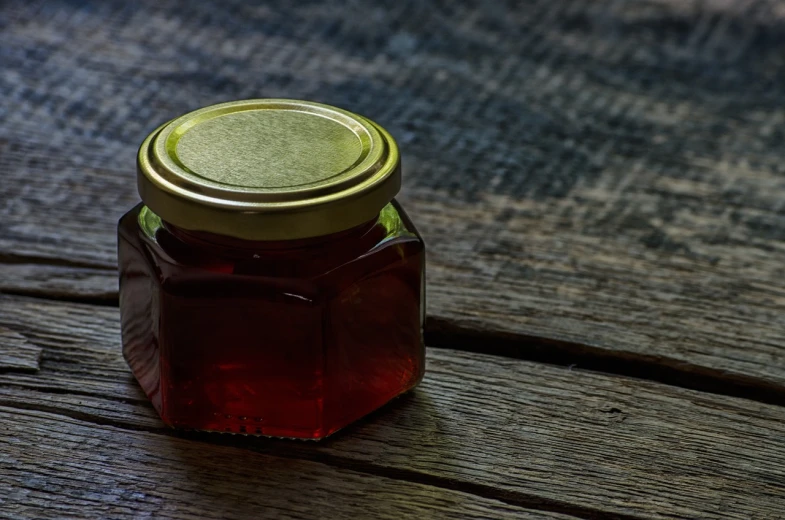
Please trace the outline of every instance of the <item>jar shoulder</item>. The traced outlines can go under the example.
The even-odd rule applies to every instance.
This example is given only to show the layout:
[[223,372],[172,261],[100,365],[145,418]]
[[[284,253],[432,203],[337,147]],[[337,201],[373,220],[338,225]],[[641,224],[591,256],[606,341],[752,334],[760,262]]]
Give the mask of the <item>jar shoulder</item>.
[[137,262],[147,262],[149,270],[157,273],[161,282],[173,282],[184,277],[241,277],[245,279],[308,280],[315,281],[352,270],[365,275],[372,271],[389,268],[397,263],[409,263],[421,257],[424,250],[424,241],[409,217],[397,201],[393,201],[380,212],[375,222],[360,235],[333,241],[324,241],[311,245],[292,249],[280,248],[238,249],[212,248],[186,243],[170,232],[159,218],[142,204],[136,206],[122,217],[118,224],[119,255],[121,266],[124,262],[123,256],[137,256]]

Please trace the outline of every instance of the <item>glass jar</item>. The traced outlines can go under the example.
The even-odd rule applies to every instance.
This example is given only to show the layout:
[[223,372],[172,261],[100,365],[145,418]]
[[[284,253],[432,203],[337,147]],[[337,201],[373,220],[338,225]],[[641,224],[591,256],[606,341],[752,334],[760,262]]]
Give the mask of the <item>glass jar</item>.
[[363,117],[327,105],[291,100],[251,100],[214,105],[185,115],[158,128],[143,142],[138,155],[138,184],[142,202],[121,218],[118,229],[123,354],[138,381],[167,425],[191,429],[311,439],[323,438],[414,387],[423,377],[424,242],[394,197],[401,185],[398,146],[386,131]]

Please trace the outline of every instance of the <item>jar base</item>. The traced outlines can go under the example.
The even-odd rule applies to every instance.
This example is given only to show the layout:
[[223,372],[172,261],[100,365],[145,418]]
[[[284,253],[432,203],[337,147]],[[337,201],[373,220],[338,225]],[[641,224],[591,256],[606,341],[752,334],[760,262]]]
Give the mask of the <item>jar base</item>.
[[290,429],[286,434],[276,432],[276,430],[285,430],[282,428],[240,425],[234,428],[228,426],[221,428],[196,428],[174,424],[164,420],[165,425],[170,428],[178,431],[228,435],[267,439],[273,439],[315,442],[323,441],[348,428],[370,415],[391,405],[395,401],[412,392],[420,382],[416,383],[399,393],[377,408],[366,413],[343,426],[337,427],[325,433],[322,429],[313,431],[305,431],[301,434],[292,434]]

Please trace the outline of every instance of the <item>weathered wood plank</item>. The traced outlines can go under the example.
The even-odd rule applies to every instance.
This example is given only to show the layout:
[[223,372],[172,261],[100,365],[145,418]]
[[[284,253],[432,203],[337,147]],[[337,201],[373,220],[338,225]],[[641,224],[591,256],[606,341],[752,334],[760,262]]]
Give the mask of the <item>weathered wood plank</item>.
[[[785,388],[785,268],[780,260],[785,247],[781,145],[785,130],[785,14],[778,2],[629,2],[537,1],[525,9],[481,8],[456,2],[448,11],[418,2],[377,6],[374,17],[295,3],[272,13],[229,0],[216,9],[147,1],[132,11],[117,0],[80,8],[78,4],[16,5],[3,12],[4,125],[0,126],[0,152],[4,197],[0,210],[0,254],[13,261],[113,267],[115,260],[115,220],[136,202],[133,154],[146,132],[164,120],[199,106],[232,98],[275,96],[312,98],[358,110],[385,124],[401,140],[406,173],[403,200],[429,244],[429,314],[446,326],[546,339],[554,350],[576,344],[586,353],[659,363],[685,373]],[[89,278],[77,285],[76,294],[107,292]],[[18,273],[49,292],[36,271],[16,267]],[[71,289],[52,282],[51,294],[59,296]]]
[[[283,442],[223,435],[195,435],[197,440],[266,453],[322,462],[331,465],[424,482],[475,493],[523,506],[539,504],[545,509],[586,518],[776,518],[785,508],[785,409],[743,399],[720,397],[658,384],[480,354],[430,348],[427,378],[417,392],[322,444]],[[39,374],[0,374],[0,405],[47,411],[93,423],[159,434],[165,430],[131,377],[120,355],[117,309],[12,297],[1,297],[0,324],[12,321],[21,324],[27,337],[44,347],[44,363]]]
[[102,302],[110,304],[116,304],[118,299],[118,282],[116,269],[102,269],[57,265],[19,263],[21,264],[7,264],[0,266],[0,292],[59,299],[79,300],[89,302]]
[[43,412],[0,407],[0,516],[7,518],[207,518],[222,519],[275,518],[305,519],[316,518],[512,518],[568,520],[575,517],[540,511],[533,511],[461,492],[337,468],[318,463],[271,456],[231,447],[86,423],[67,417]]
[[41,355],[41,348],[28,342],[24,336],[6,327],[0,327],[0,371],[8,370],[35,371],[39,370],[39,363]]

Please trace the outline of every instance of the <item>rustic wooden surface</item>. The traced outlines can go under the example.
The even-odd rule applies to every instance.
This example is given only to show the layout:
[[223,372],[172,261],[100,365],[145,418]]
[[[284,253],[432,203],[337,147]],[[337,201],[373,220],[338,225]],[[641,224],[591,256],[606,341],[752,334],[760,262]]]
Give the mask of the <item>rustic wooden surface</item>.
[[39,368],[39,364],[41,353],[41,348],[36,345],[32,344],[22,335],[7,328],[0,327],[0,371],[37,371]]
[[[497,3],[403,1],[380,5],[294,2],[274,8],[232,0],[181,3],[113,0],[68,2],[12,0],[0,3],[0,288],[0,407],[0,518],[120,517],[445,518],[782,518],[785,514],[785,201],[785,8],[776,0],[535,0],[523,8]],[[428,317],[429,373],[421,389],[325,443],[311,444],[175,432],[164,428],[120,359],[114,222],[137,201],[133,168],[137,143],[160,122],[206,104],[248,97],[300,97],[332,103],[366,114],[390,129],[402,145],[405,175],[401,199],[428,243]]]
[[178,439],[171,436],[93,424],[54,413],[0,407],[0,494],[1,517],[8,518],[42,518],[42,510],[51,518],[190,518],[233,519],[264,518],[487,518],[508,518],[568,520],[575,517],[527,509],[463,492],[345,469],[321,463],[253,453],[246,449]]
[[[115,308],[15,297],[0,298],[0,325],[13,325],[18,332],[45,349],[41,370],[35,374],[10,373],[0,376],[0,405],[6,407],[5,422],[29,423],[37,428],[61,421],[54,431],[66,430],[76,438],[97,426],[96,437],[109,439],[114,429],[121,457],[140,461],[161,458],[140,490],[164,474],[187,471],[190,462],[167,455],[161,444],[176,443],[213,461],[231,447],[238,458],[242,450],[318,463],[337,468],[478,495],[480,508],[465,515],[493,514],[494,502],[583,518],[661,518],[677,515],[684,518],[774,518],[785,510],[785,409],[744,399],[720,397],[665,385],[494,356],[439,349],[429,350],[428,378],[416,392],[326,442],[317,444],[262,440],[228,435],[185,434],[175,441],[131,377],[120,353],[118,315]],[[232,483],[249,471],[229,463],[222,469]],[[110,466],[101,453],[81,452],[85,463]],[[403,489],[392,492],[391,510],[398,509]],[[43,442],[53,444],[51,458],[63,447],[54,436]],[[313,480],[343,479],[323,470]],[[447,496],[458,507],[463,494]],[[123,470],[135,475],[142,469],[123,466]],[[184,494],[195,483],[181,483]],[[186,466],[171,469],[172,460]],[[143,500],[136,512],[150,505]],[[36,478],[46,477],[40,468]],[[371,491],[356,490],[362,496]]]

